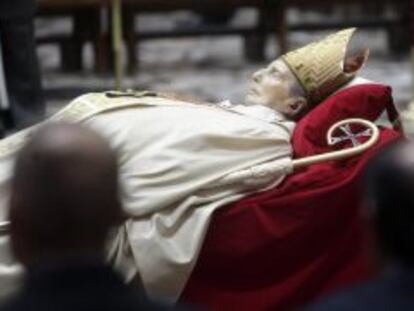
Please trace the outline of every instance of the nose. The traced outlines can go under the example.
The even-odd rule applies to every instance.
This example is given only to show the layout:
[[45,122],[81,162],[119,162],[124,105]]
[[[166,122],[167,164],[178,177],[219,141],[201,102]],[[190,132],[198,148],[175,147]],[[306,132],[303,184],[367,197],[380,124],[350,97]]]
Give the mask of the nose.
[[262,69],[257,71],[253,74],[253,80],[256,82],[261,82],[259,81],[263,78],[262,77],[264,70]]

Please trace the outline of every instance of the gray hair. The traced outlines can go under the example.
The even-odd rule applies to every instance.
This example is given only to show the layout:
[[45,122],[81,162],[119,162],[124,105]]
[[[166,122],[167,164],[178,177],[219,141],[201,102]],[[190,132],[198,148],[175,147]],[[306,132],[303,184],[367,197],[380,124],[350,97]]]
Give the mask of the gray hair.
[[302,86],[298,79],[296,77],[292,72],[290,69],[289,72],[291,83],[291,96],[296,98],[298,97],[302,97],[306,99],[307,99],[307,95],[305,90]]

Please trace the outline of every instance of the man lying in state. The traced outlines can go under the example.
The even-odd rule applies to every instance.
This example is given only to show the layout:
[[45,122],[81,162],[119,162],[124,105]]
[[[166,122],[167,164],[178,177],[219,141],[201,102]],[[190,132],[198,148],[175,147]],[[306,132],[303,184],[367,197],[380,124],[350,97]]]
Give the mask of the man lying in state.
[[[219,207],[239,199],[253,192],[266,190],[279,184],[292,170],[291,134],[296,120],[325,98],[352,80],[367,58],[367,52],[348,58],[347,47],[355,29],[347,29],[332,35],[323,40],[287,54],[255,73],[246,100],[246,105],[235,105],[225,102],[215,105],[201,105],[164,97],[150,92],[111,92],[87,94],[76,99],[68,106],[47,121],[79,122],[99,132],[110,141],[111,145],[120,156],[120,182],[123,190],[122,197],[126,218],[125,222],[109,243],[107,258],[124,273],[127,281],[137,278],[141,279],[145,289],[150,296],[175,302],[182,291],[195,263],[213,212]],[[15,151],[19,149],[33,129],[29,129],[0,141],[0,221],[7,221],[6,211],[7,185]],[[0,240],[0,293],[6,293],[15,281],[17,270],[9,253],[6,233]],[[231,183],[222,183],[224,177],[250,168],[251,176]],[[274,163],[279,169],[270,174],[260,169],[260,165]]]

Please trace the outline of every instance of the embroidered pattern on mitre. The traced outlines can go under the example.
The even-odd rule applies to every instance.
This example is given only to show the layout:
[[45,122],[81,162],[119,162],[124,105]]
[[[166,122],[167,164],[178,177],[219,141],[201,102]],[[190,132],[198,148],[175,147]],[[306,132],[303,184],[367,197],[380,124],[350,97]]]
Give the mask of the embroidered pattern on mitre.
[[344,84],[350,81],[355,75],[355,73],[344,73],[344,62],[347,50],[348,44],[356,28],[351,28],[343,30],[331,35],[320,41],[312,43],[306,46],[286,54],[282,58],[296,77],[304,89],[307,94],[308,99],[311,104],[315,104],[321,101]]

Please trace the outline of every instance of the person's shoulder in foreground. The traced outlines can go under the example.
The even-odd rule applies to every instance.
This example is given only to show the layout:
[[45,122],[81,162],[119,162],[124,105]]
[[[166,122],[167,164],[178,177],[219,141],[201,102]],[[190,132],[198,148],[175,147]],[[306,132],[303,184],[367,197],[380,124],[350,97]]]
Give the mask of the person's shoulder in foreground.
[[366,201],[364,217],[368,232],[370,232],[371,254],[381,272],[379,276],[368,283],[338,294],[311,306],[307,310],[311,311],[324,310],[333,310],[338,311],[353,310],[414,310],[414,232],[413,228],[414,216],[414,194],[413,190],[414,180],[414,144],[403,141],[378,154],[372,161],[367,169],[365,181],[366,185]]
[[81,311],[98,310],[123,310],[127,311],[138,310],[189,310],[183,307],[168,306],[158,302],[150,301],[146,296],[142,290],[125,284],[121,277],[108,265],[93,262],[89,263],[81,262],[83,263],[51,267],[50,265],[46,266],[39,266],[32,268],[25,280],[25,284],[20,292],[0,307],[1,311],[46,310],[77,310]]
[[331,297],[308,306],[303,310],[308,311],[344,311],[375,310],[379,311],[400,310],[414,310],[414,271],[402,271],[388,276],[362,284],[356,287],[339,293]]

